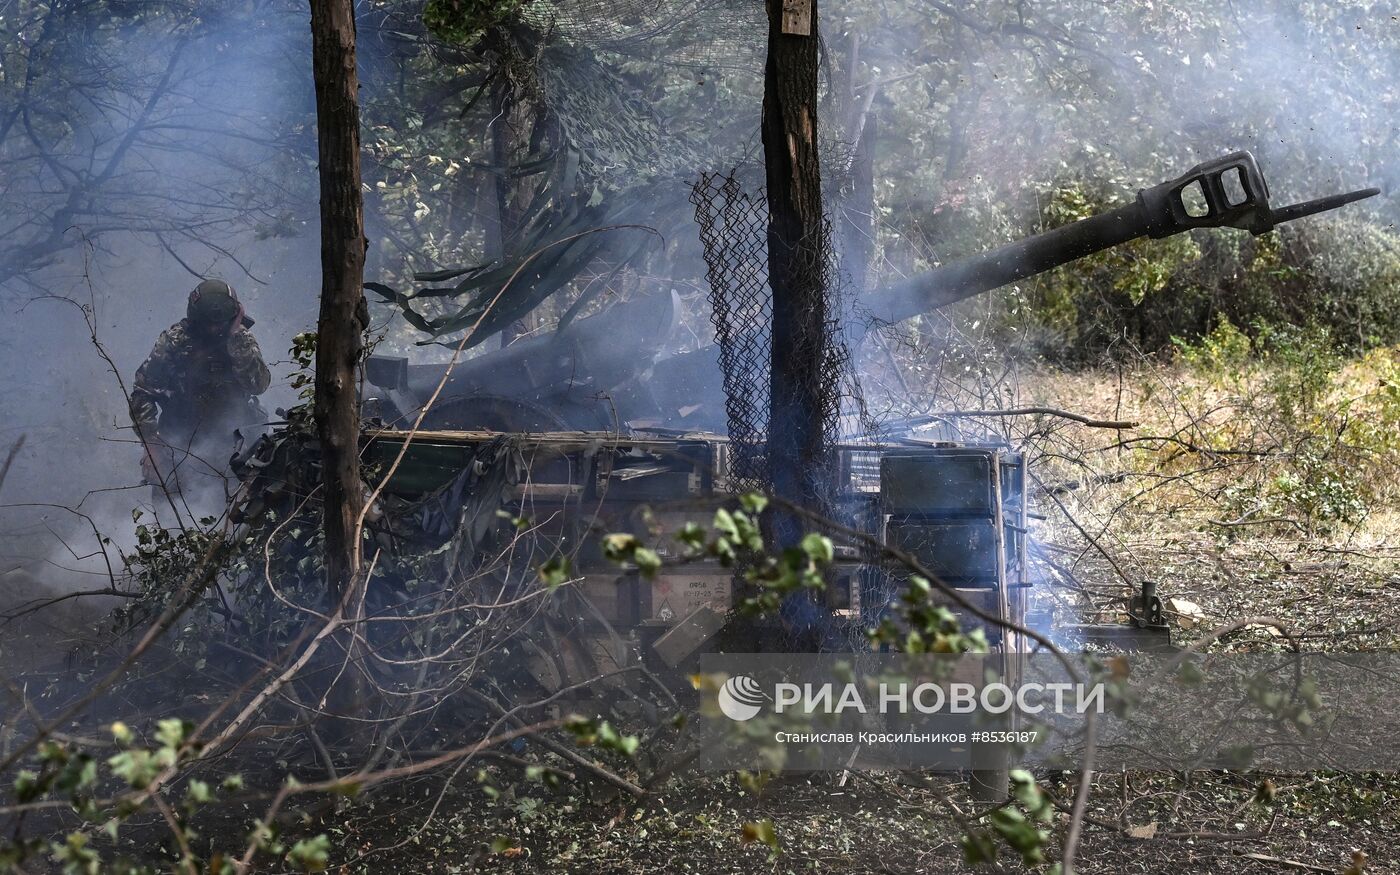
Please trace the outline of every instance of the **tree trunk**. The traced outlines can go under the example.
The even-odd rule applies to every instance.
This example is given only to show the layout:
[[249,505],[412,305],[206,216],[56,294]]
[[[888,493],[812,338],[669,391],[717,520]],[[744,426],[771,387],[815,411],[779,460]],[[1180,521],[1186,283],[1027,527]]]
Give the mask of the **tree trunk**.
[[[828,237],[823,217],[817,138],[818,43],[816,0],[783,0],[768,0],[769,36],[762,123],[769,208],[768,256],[773,308],[768,462],[775,495],[814,510],[823,510],[824,482],[829,473],[824,422],[830,401],[823,371],[828,359],[828,302],[823,280]],[[772,532],[781,547],[796,535],[794,522],[777,515]],[[801,33],[804,10],[808,33]]]
[[356,530],[363,502],[358,451],[359,423],[357,372],[368,317],[363,292],[365,245],[360,165],[360,133],[355,23],[352,0],[310,0],[315,92],[317,109],[321,228],[322,287],[318,325],[315,385],[315,418],[321,446],[324,510],[326,586],[331,599],[338,599],[358,571],[360,561]]
[[[487,260],[501,260],[519,255],[526,210],[544,186],[551,184],[553,174],[519,175],[514,170],[548,153],[559,141],[558,126],[549,109],[539,98],[535,87],[519,80],[522,52],[529,52],[541,37],[527,28],[500,28],[492,29],[484,43],[496,56],[497,71],[491,94],[492,118],[489,128],[494,215],[486,220],[485,253]],[[500,335],[500,345],[504,347],[532,331],[539,324],[536,310],[504,327]]]

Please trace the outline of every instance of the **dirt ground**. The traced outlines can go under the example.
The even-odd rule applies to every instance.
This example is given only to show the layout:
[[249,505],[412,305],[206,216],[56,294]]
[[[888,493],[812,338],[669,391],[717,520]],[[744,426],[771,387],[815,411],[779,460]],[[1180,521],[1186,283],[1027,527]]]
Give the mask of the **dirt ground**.
[[[641,808],[586,800],[575,795],[517,791],[492,801],[480,793],[455,793],[428,819],[435,791],[378,801],[361,815],[330,829],[365,856],[344,861],[338,872],[476,872],[727,873],[766,872],[941,873],[965,871],[955,813],[976,810],[953,777],[881,774],[852,777],[841,787],[834,776],[792,777],[768,786],[760,798],[724,778],[684,780]],[[1391,843],[1400,830],[1400,783],[1392,777],[1367,777],[1354,792],[1335,778],[1320,776],[1273,776],[1281,791],[1272,807],[1250,805],[1258,778],[1198,773],[1187,787],[1169,775],[1107,775],[1097,783],[1087,828],[1078,855],[1078,872],[1120,875],[1124,873],[1274,873],[1284,871],[1343,872],[1358,849],[1369,856],[1366,873],[1400,873],[1400,859]],[[744,823],[772,820],[779,850],[743,838]],[[1363,795],[1368,817],[1340,819],[1343,806],[1353,811]],[[1135,801],[1121,826],[1117,819],[1124,789]],[[1004,858],[1005,871],[1038,871]],[[1070,785],[1050,779],[1050,786],[1069,796]]]

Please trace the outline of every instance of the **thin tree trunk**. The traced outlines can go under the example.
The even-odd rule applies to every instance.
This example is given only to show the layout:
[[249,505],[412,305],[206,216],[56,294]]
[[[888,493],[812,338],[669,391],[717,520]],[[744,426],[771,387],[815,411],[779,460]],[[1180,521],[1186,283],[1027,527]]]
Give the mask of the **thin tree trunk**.
[[363,291],[365,244],[360,165],[360,133],[356,55],[356,33],[352,0],[310,0],[320,180],[322,287],[318,325],[314,413],[321,447],[324,509],[326,586],[331,599],[338,599],[358,571],[359,557],[354,533],[363,503],[358,452],[359,416],[356,374],[362,350],[362,336],[368,321]]
[[839,254],[842,279],[849,278],[851,294],[858,298],[866,291],[875,238],[873,169],[876,119],[872,106],[880,88],[872,82],[862,91],[859,85],[861,40],[859,30],[853,30],[844,35],[845,54],[837,57],[837,65],[843,72],[844,88],[832,90],[831,105],[842,126],[841,142],[851,149],[850,160],[840,184],[833,220],[835,237],[833,244]]
[[[828,473],[824,419],[829,402],[823,372],[828,356],[828,302],[823,280],[827,243],[823,214],[817,136],[818,41],[816,0],[807,0],[809,33],[783,32],[786,6],[789,31],[800,30],[792,24],[793,0],[767,0],[770,26],[762,122],[769,210],[768,258],[773,307],[768,461],[773,489],[779,497],[819,511],[823,509],[824,480]],[[796,535],[791,521],[775,520],[774,535],[780,544]]]
[[840,234],[843,271],[851,277],[852,294],[863,295],[868,284],[876,237],[874,185],[874,153],[878,116],[870,113],[865,115],[859,129],[851,170],[851,191],[842,203]]

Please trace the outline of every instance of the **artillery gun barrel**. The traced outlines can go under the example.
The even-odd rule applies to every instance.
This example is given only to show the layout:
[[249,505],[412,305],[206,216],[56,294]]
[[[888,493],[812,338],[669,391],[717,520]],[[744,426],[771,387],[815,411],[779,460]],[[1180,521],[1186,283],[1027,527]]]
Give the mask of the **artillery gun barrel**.
[[935,310],[1143,236],[1163,238],[1197,228],[1234,227],[1259,235],[1285,222],[1333,209],[1380,193],[1374,188],[1339,194],[1274,210],[1269,207],[1267,186],[1252,154],[1244,150],[1196,166],[1179,178],[1139,191],[1133,203],[976,255],[954,261],[873,292],[858,306],[877,322],[892,323]]
[[1100,215],[1080,220],[1026,239],[1013,242],[983,253],[952,262],[882,288],[860,303],[878,322],[893,323],[947,306],[1145,235],[1148,229],[1141,204],[1135,202]]

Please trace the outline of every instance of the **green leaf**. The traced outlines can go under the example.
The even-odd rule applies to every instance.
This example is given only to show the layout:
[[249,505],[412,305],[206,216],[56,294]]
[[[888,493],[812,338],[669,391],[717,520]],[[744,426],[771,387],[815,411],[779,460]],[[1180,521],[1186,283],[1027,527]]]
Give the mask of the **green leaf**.
[[151,752],[146,750],[138,749],[120,753],[108,759],[108,765],[116,776],[124,780],[134,789],[142,789],[148,785],[160,770],[160,766]]
[[675,538],[691,550],[697,552],[703,550],[706,539],[706,533],[703,527],[692,521],[688,521],[683,526],[680,531],[676,533]]
[[287,859],[295,867],[301,871],[308,872],[321,872],[326,870],[329,862],[330,840],[328,835],[322,833],[312,838],[296,842],[287,853]]
[[158,721],[157,726],[156,738],[165,748],[177,748],[184,742],[193,727],[193,723],[176,718],[169,718]]
[[553,590],[567,582],[570,578],[571,564],[568,558],[562,555],[553,557],[538,568],[539,576],[548,589]]
[[759,493],[747,493],[740,497],[740,503],[744,510],[751,514],[760,514],[765,510],[769,503],[769,499],[765,496]]
[[64,875],[98,875],[102,867],[101,857],[88,846],[89,838],[85,833],[73,832],[67,835],[66,839],[62,844],[56,843],[51,846],[54,857],[64,864]]
[[737,538],[739,534],[734,516],[727,509],[721,508],[716,510],[713,523],[713,527],[722,534],[731,538]]
[[662,563],[661,557],[651,548],[639,547],[634,550],[632,558],[643,576],[649,579],[655,576],[661,567]]
[[1053,806],[1038,785],[1031,773],[1022,769],[1014,769],[1008,774],[1012,787],[1012,795],[1034,818],[1042,822],[1049,822],[1053,816]]
[[187,790],[186,797],[187,801],[192,804],[205,804],[212,800],[213,796],[210,786],[206,782],[196,779],[192,779],[189,783]]
[[629,559],[640,544],[634,535],[627,533],[609,533],[602,538],[602,544],[605,557],[612,561],[619,562]]
[[13,785],[15,795],[18,802],[23,803],[31,801],[41,794],[43,790],[39,775],[31,770],[21,770],[17,775]]
[[635,736],[621,735],[609,722],[605,721],[597,727],[596,744],[600,747],[616,751],[630,757],[635,754],[639,746],[639,739]]
[[830,539],[817,533],[808,533],[801,542],[801,548],[812,561],[822,564],[828,564],[834,560],[834,548]]
[[773,822],[768,819],[764,820],[745,822],[742,827],[742,840],[744,844],[758,842],[768,846],[775,853],[779,851],[780,847]]
[[985,830],[975,829],[965,834],[961,840],[965,860],[969,866],[995,863],[998,856],[996,845],[992,835]]
[[110,731],[115,741],[121,745],[126,745],[130,744],[134,736],[134,734],[128,725],[121,721],[116,721],[111,724]]
[[1001,808],[991,813],[987,819],[1004,841],[1020,854],[1026,865],[1036,865],[1043,861],[1043,846],[1049,834],[1038,829],[1016,808]]

